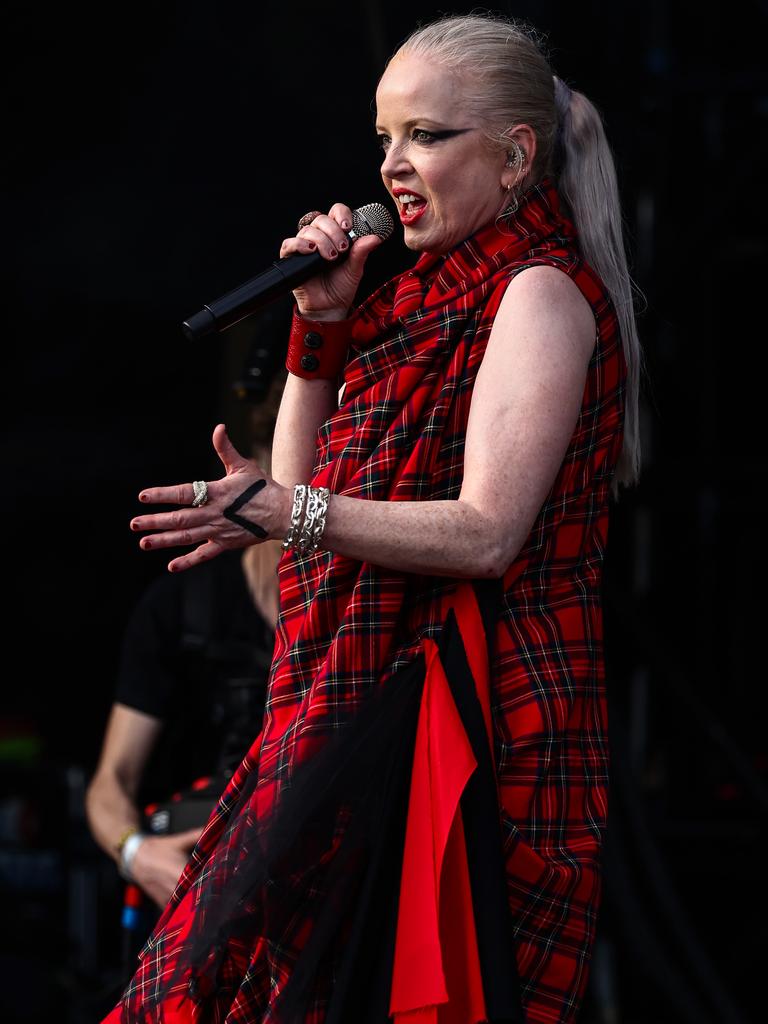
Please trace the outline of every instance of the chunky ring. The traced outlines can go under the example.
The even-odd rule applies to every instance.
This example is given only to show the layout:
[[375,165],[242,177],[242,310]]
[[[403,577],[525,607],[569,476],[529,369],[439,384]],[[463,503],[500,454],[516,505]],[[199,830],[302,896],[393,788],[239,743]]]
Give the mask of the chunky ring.
[[208,499],[208,487],[206,481],[194,481],[192,484],[195,496],[191,507],[198,507],[207,503]]
[[314,219],[323,213],[320,211],[311,211],[302,216],[298,222],[298,228],[299,232],[303,228],[311,224]]

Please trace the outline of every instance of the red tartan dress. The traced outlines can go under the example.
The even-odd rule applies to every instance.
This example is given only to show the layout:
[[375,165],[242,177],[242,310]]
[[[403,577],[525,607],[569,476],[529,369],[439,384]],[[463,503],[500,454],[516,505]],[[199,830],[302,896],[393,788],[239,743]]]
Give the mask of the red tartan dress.
[[217,804],[119,1002],[103,1023],[290,1024],[457,1024],[573,1021],[584,992],[600,894],[600,852],[606,822],[608,763],[600,574],[607,540],[610,483],[621,451],[626,369],[614,307],[600,278],[584,260],[552,177],[526,191],[503,231],[490,223],[443,256],[423,252],[413,268],[385,283],[357,308],[340,407],[320,426],[311,484],[363,500],[418,501],[457,499],[462,483],[464,437],[475,378],[504,289],[515,274],[532,265],[555,265],[574,280],[594,311],[597,331],[578,420],[559,472],[524,544],[500,580],[474,580],[400,572],[321,549],[311,555],[285,552],[279,563],[280,609],[263,728]]

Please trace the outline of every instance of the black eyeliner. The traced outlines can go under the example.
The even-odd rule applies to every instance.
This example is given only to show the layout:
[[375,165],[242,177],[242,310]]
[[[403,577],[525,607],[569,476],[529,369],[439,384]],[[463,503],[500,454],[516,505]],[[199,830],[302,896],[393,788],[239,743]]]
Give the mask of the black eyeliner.
[[465,128],[463,129],[450,129],[438,131],[432,131],[428,129],[420,129],[437,139],[444,139],[459,135],[471,130],[470,128]]
[[[434,130],[423,128],[414,128],[413,131],[417,132],[422,132],[429,136],[435,140],[441,140],[453,137],[467,132],[472,130],[472,128],[456,129]],[[377,133],[377,138],[379,141],[386,136],[386,133]]]

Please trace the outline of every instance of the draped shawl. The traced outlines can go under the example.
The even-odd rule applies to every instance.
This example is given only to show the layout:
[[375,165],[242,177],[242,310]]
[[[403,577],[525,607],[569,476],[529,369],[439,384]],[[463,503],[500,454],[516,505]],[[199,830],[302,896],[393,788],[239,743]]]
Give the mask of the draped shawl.
[[[388,281],[357,307],[339,407],[319,426],[311,483],[363,501],[457,500],[462,483],[464,443],[473,387],[501,298],[512,276],[533,265],[556,266],[575,280],[595,314],[596,337],[577,423],[558,474],[525,543],[500,580],[476,581],[400,571],[323,550],[308,554],[284,552],[279,564],[280,606],[262,730],[219,801],[141,958],[113,1020],[325,1022],[348,1019],[332,1003],[333,983],[341,990],[352,934],[363,951],[372,938],[346,917],[341,933],[329,931],[314,980],[302,977],[309,949],[331,919],[344,917],[343,876],[330,883],[334,854],[352,879],[360,858],[389,843],[387,884],[394,909],[387,919],[386,978],[379,978],[384,1021],[467,1024],[482,1020],[571,1021],[583,994],[600,892],[599,856],[607,809],[607,754],[600,586],[607,532],[609,488],[621,448],[626,369],[615,314],[607,289],[581,255],[576,233],[552,177],[527,189],[513,216],[475,232],[447,254],[422,253],[413,267]],[[194,1007],[151,1016],[151,991],[196,996]],[[282,1017],[280,999],[292,977],[306,997]],[[179,966],[201,966],[208,947],[214,948],[206,969],[187,982]],[[244,885],[262,850],[268,852],[258,885]],[[344,860],[345,842],[356,829],[368,838]],[[322,812],[308,806],[319,793],[334,795]],[[388,828],[371,841],[379,808]],[[384,890],[383,873],[369,887]],[[492,878],[481,896],[482,875]],[[484,773],[483,789],[470,787]]]

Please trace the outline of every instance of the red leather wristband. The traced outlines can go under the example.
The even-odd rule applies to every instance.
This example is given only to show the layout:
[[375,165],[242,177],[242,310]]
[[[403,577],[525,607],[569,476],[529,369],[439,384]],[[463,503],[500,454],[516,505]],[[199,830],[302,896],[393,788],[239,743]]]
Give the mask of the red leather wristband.
[[285,367],[292,373],[307,379],[336,379],[345,365],[347,352],[351,338],[351,318],[339,321],[317,321],[304,318],[295,306],[293,316]]

